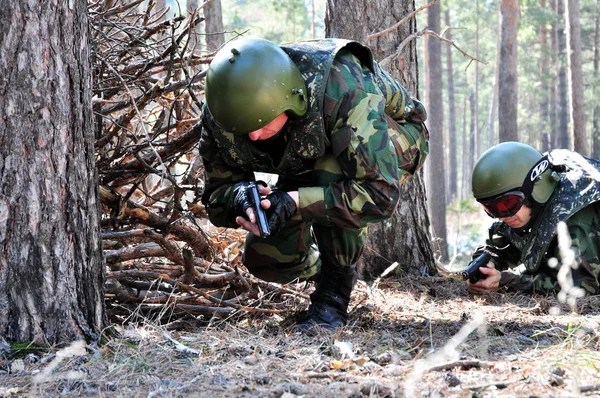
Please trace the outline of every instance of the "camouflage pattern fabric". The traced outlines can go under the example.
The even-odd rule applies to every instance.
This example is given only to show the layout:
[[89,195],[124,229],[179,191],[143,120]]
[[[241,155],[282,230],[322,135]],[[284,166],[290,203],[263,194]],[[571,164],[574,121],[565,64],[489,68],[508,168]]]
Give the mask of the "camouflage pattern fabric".
[[[244,261],[249,270],[266,280],[288,281],[298,277],[306,278],[317,272],[322,263],[334,266],[353,264],[361,257],[367,226],[384,220],[393,214],[399,199],[399,185],[421,167],[428,153],[428,133],[423,122],[427,115],[422,105],[410,97],[409,92],[375,64],[370,65],[344,47],[338,48],[328,74],[322,100],[309,99],[309,104],[322,104],[323,156],[312,160],[309,155],[320,152],[318,139],[308,140],[314,144],[310,150],[298,145],[307,129],[314,133],[320,128],[313,118],[292,117],[278,136],[264,142],[276,148],[264,147],[249,140],[247,136],[238,136],[239,140],[218,129],[207,110],[203,111],[200,153],[204,157],[206,186],[203,197],[211,222],[217,226],[238,227],[228,223],[226,203],[234,183],[245,180],[254,180],[253,171],[259,171],[279,174],[276,189],[299,190],[300,211],[278,235],[264,239],[248,234]],[[302,60],[308,61],[310,53],[306,48],[314,42],[302,46]],[[307,69],[300,65],[301,72]]]
[[[600,245],[600,203],[597,202],[578,212],[566,221],[572,243],[571,247],[579,264],[578,269],[571,269],[574,285],[583,288],[587,294],[595,295],[600,293],[600,259],[599,255]],[[554,238],[549,247],[548,251],[542,260],[537,270],[533,275],[528,273],[523,269],[510,270],[502,271],[500,285],[508,290],[539,293],[557,292],[561,290],[557,277],[559,268],[551,268],[548,264],[548,260],[553,257],[559,259],[561,258],[558,251],[556,238]]]
[[577,270],[571,270],[576,285],[585,289],[588,294],[599,294],[599,283],[600,263],[598,259],[598,251],[600,247],[600,170],[600,162],[567,150],[554,150],[549,153],[549,160],[560,177],[558,187],[529,232],[519,234],[503,223],[496,223],[491,227],[490,236],[486,243],[488,248],[494,255],[493,261],[499,270],[508,270],[502,272],[501,286],[513,290],[543,292],[560,290],[557,279],[558,270],[550,268],[547,263],[548,259],[554,257],[558,258],[556,234],[557,224],[562,221],[566,222],[572,241],[572,247],[580,264]]

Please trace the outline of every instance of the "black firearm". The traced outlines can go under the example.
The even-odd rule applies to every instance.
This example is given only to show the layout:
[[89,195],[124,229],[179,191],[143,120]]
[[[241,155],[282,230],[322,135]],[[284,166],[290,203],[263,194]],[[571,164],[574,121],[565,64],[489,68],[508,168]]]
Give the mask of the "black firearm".
[[471,283],[475,283],[482,279],[486,279],[487,275],[483,274],[480,270],[480,268],[485,267],[490,260],[491,256],[489,252],[485,251],[471,262],[464,271],[460,272],[464,281],[468,279]]
[[247,194],[253,208],[257,222],[260,232],[260,237],[268,237],[270,234],[270,230],[266,215],[264,210],[260,204],[261,199],[258,187],[255,183],[251,182],[247,188]]

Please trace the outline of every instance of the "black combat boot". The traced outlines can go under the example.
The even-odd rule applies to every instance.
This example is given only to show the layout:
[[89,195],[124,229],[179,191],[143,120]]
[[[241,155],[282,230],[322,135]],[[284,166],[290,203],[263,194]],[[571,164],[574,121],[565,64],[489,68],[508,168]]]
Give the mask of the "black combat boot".
[[307,332],[319,327],[328,330],[334,330],[346,324],[348,317],[347,310],[352,290],[357,278],[355,264],[337,267],[333,267],[324,263],[318,276],[316,284],[316,290],[310,295],[311,299],[311,303],[306,317],[296,325],[296,332]]

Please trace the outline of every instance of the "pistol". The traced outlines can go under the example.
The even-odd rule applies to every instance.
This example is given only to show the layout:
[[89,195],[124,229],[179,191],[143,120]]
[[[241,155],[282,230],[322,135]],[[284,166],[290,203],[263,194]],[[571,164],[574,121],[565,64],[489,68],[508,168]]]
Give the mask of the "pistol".
[[468,265],[466,269],[461,272],[461,276],[466,282],[467,278],[471,283],[475,283],[482,279],[486,279],[487,275],[480,272],[480,268],[485,267],[489,261],[491,257],[491,253],[485,251],[476,258]]
[[266,215],[264,210],[260,204],[261,199],[258,187],[253,181],[248,186],[247,193],[255,214],[261,237],[268,237],[270,234],[270,230]]

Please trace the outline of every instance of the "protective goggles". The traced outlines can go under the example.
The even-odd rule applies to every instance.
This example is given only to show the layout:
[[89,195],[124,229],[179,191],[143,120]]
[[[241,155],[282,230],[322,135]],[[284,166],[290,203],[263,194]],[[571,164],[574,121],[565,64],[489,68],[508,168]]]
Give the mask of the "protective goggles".
[[478,200],[483,206],[486,213],[493,218],[505,218],[513,216],[520,210],[524,203],[525,199],[525,194],[519,190],[510,191],[498,196],[485,200]]

